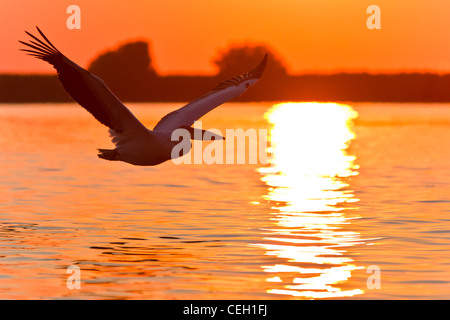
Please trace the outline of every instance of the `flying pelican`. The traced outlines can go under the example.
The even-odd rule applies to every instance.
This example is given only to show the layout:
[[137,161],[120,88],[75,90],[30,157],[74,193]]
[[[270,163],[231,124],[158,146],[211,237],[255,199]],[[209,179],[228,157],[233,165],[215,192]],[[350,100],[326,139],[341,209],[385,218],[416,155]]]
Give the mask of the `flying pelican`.
[[[172,148],[179,142],[171,140],[172,132],[177,129],[182,128],[188,130],[193,138],[195,130],[192,126],[196,120],[215,108],[231,99],[240,96],[250,86],[257,82],[262,75],[267,62],[267,53],[258,66],[246,73],[224,81],[208,93],[180,108],[164,116],[152,130],[147,129],[113,93],[100,78],[74,63],[59,51],[47,38],[40,29],[36,27],[43,40],[25,31],[31,38],[28,42],[18,41],[29,48],[20,50],[49,63],[57,70],[59,80],[66,91],[73,99],[89,112],[101,123],[109,128],[109,133],[116,148],[111,150],[107,149],[99,149],[98,157],[104,159],[112,161],[121,161],[140,166],[153,166],[164,162],[172,158]],[[222,139],[219,135],[210,134],[215,138]],[[182,156],[190,151],[190,147],[184,154],[177,155],[177,157]]]

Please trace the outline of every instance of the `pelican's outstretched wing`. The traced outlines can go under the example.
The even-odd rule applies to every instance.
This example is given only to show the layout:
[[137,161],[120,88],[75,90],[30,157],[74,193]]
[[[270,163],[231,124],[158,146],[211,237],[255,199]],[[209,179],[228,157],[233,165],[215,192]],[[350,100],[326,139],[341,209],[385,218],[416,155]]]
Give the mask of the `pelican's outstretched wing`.
[[250,86],[257,82],[262,75],[267,62],[267,54],[266,54],[260,64],[247,73],[232,78],[221,83],[211,91],[205,95],[191,102],[183,107],[168,114],[161,119],[154,128],[155,131],[165,131],[170,132],[176,129],[184,127],[184,128],[192,126],[194,122],[204,115],[218,106],[242,94]]
[[110,133],[114,137],[113,142],[117,143],[122,139],[140,130],[148,131],[109,89],[101,79],[76,64],[63,55],[47,38],[37,26],[36,28],[43,39],[40,39],[30,33],[26,32],[31,38],[28,43],[21,41],[20,42],[28,47],[27,49],[19,49],[37,58],[46,61],[54,66],[57,71],[59,79],[64,88],[72,98],[88,111],[100,122],[110,128]]

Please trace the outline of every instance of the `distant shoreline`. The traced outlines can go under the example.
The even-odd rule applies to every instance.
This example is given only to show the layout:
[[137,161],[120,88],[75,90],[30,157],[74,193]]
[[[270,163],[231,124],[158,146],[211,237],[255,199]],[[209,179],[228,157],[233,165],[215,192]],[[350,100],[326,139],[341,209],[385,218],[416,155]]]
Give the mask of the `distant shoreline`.
[[[414,73],[386,74],[351,73],[339,73],[322,75],[289,75],[277,77],[263,77],[258,84],[249,89],[245,94],[235,100],[243,102],[256,101],[338,101],[361,102],[450,102],[450,74]],[[190,101],[207,92],[225,79],[218,76],[158,76],[144,81],[137,82],[132,91],[119,87],[110,88],[121,100],[129,102],[183,102]],[[56,75],[47,75],[33,74],[29,75],[15,74],[1,74],[0,79],[0,103],[55,102],[71,102],[72,100],[62,87],[58,80]]]

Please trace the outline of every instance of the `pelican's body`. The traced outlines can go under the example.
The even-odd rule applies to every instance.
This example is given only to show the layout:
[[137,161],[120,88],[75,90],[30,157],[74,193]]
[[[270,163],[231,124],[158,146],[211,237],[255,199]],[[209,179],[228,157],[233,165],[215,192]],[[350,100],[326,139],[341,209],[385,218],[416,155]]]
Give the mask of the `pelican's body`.
[[156,165],[171,159],[172,157],[172,149],[178,142],[171,141],[171,137],[170,133],[153,132],[147,129],[147,132],[137,135],[127,143],[120,145],[116,145],[116,149],[112,150],[113,151],[107,150],[99,149],[100,153],[98,157],[109,160],[117,160],[126,162],[134,165],[149,166]]
[[[164,116],[152,130],[147,129],[112,92],[101,79],[74,63],[57,50],[41,31],[37,28],[43,40],[39,39],[28,32],[26,33],[37,41],[30,40],[30,43],[20,42],[32,49],[20,49],[38,58],[48,62],[54,66],[57,71],[60,82],[71,97],[94,116],[100,122],[108,127],[110,135],[116,148],[112,150],[106,149],[99,149],[99,157],[106,160],[127,162],[134,165],[149,166],[155,165],[185,154],[173,155],[172,150],[177,143],[171,139],[173,131],[180,128],[185,129],[192,133],[195,129],[191,127],[195,121],[211,110],[227,101],[240,95],[250,86],[254,84],[262,76],[267,60],[267,54],[257,67],[246,73],[223,82],[207,94],[195,100],[183,107]],[[217,139],[222,137],[212,134]]]

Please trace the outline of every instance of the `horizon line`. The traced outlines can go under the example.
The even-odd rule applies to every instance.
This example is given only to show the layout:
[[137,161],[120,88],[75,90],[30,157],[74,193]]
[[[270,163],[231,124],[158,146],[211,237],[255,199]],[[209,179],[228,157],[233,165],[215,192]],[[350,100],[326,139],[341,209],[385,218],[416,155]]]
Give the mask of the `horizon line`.
[[[450,70],[443,71],[427,69],[408,69],[388,70],[384,69],[380,70],[372,70],[362,69],[358,70],[340,69],[324,71],[305,70],[304,72],[299,72],[293,73],[287,72],[286,76],[304,76],[313,75],[322,76],[344,74],[349,74],[388,75],[428,74],[437,75],[450,75]],[[213,73],[204,71],[195,73],[187,71],[178,71],[161,73],[157,71],[156,74],[160,77],[180,76],[187,77],[211,77],[218,76],[219,72]],[[0,71],[0,76],[6,76],[4,75],[13,76],[57,76],[54,71],[42,72],[12,71]]]

